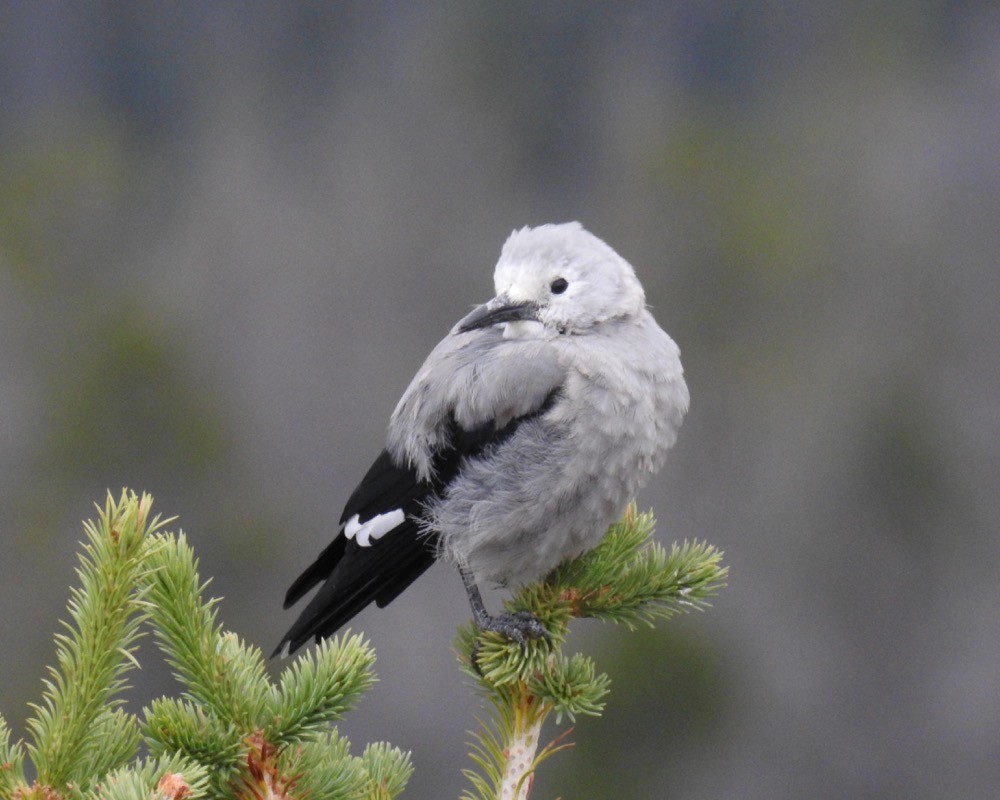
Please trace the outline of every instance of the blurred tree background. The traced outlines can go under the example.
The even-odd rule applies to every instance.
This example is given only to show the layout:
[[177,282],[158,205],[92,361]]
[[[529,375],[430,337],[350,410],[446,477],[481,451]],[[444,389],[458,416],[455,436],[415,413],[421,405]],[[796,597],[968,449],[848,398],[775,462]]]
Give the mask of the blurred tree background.
[[[1000,8],[988,0],[882,0],[878,2],[386,3],[26,3],[0,2],[0,633],[2,708],[16,730],[39,691],[90,504],[124,485],[154,493],[161,512],[180,515],[229,628],[268,651],[293,618],[279,609],[285,586],[331,537],[341,505],[380,447],[388,414],[426,352],[471,304],[492,296],[491,270],[508,231],[523,224],[579,219],[635,265],[658,319],[683,347],[693,406],[669,465],[638,501],[658,514],[660,540],[702,537],[724,549],[732,579],[712,611],[637,634],[582,623],[574,634],[614,679],[607,715],[578,725],[578,746],[541,775],[538,797],[930,798],[990,795],[1000,782],[1000,405]],[[476,706],[450,651],[454,628],[469,615],[457,575],[439,566],[388,609],[358,618],[378,651],[380,682],[343,727],[358,742],[385,738],[415,754],[408,798],[456,797]],[[137,703],[163,693],[168,671],[142,670]]]

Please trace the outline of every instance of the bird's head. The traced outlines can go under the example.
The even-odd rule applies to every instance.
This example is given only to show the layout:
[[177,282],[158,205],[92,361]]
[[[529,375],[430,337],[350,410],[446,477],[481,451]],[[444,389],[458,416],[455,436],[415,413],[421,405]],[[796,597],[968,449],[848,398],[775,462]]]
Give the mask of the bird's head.
[[496,297],[471,313],[458,324],[458,331],[468,331],[506,322],[508,335],[550,335],[562,333],[584,333],[603,322],[614,319],[633,319],[641,313],[645,305],[644,292],[631,266],[603,241],[588,232],[578,222],[549,224],[514,231],[504,244],[494,275]]

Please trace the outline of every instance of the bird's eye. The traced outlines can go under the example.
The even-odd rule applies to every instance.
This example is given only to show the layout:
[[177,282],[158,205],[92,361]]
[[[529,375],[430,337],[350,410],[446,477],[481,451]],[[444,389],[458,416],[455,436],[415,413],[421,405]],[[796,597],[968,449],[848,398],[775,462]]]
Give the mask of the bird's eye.
[[550,289],[553,294],[562,294],[568,288],[568,281],[563,278],[558,278],[550,284]]

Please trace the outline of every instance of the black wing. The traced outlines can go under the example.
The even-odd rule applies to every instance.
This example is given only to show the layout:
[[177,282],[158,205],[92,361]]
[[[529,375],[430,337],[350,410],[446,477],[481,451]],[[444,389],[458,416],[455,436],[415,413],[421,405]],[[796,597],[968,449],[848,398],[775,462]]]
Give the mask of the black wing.
[[436,490],[435,482],[420,481],[414,469],[395,465],[388,452],[383,450],[349,498],[341,518],[341,524],[358,513],[361,523],[381,514],[401,508],[405,513],[404,522],[370,545],[364,548],[341,531],[316,560],[293,583],[286,593],[284,608],[296,603],[318,583],[325,583],[304,609],[275,652],[280,652],[287,644],[288,652],[293,652],[313,638],[317,641],[332,634],[374,600],[381,607],[391,601],[433,563],[435,541],[419,531],[419,515],[422,505]]
[[318,583],[324,583],[275,650],[275,655],[286,648],[290,654],[313,638],[317,641],[332,634],[374,600],[379,608],[386,606],[431,566],[434,560],[437,543],[435,533],[421,530],[421,513],[426,504],[444,490],[459,472],[464,459],[476,456],[508,439],[522,422],[546,412],[558,396],[558,389],[550,393],[540,408],[499,428],[490,424],[467,432],[451,419],[447,446],[434,456],[434,480],[422,481],[411,467],[397,465],[386,450],[380,454],[350,497],[341,516],[341,524],[358,514],[361,524],[379,515],[401,509],[404,513],[404,521],[368,546],[362,546],[342,532],[294,582],[286,594],[284,608],[295,604]]
[[[358,513],[360,522],[365,522],[378,515],[398,508],[407,513],[419,512],[419,504],[433,493],[433,484],[419,481],[414,470],[395,466],[387,450],[383,450],[349,498],[340,519],[341,525]],[[299,576],[287,591],[284,602],[285,609],[295,604],[318,583],[330,577],[334,569],[344,557],[348,546],[353,541],[339,534],[334,540],[306,570]],[[365,551],[371,548],[361,548],[354,542],[354,549]]]

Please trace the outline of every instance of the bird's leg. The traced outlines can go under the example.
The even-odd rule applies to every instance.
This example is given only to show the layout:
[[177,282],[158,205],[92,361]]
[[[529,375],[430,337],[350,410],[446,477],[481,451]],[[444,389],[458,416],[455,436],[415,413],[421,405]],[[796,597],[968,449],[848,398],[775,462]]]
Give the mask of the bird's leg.
[[459,569],[468,597],[476,626],[482,631],[493,631],[512,641],[524,645],[528,639],[550,638],[549,634],[538,618],[529,612],[523,611],[510,614],[490,615],[486,609],[473,575],[470,570],[460,565]]

